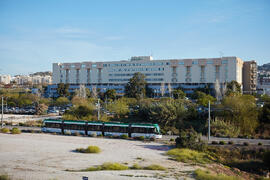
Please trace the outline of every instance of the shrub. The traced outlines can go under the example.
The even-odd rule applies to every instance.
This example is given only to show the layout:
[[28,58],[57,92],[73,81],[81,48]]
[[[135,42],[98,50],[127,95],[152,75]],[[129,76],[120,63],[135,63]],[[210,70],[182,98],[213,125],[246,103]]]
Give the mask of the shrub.
[[155,141],[157,139],[155,137],[151,137],[150,140],[151,141]]
[[141,167],[141,166],[137,164],[133,164],[133,166],[129,168],[131,169],[140,170],[138,169],[143,169],[143,167]]
[[112,163],[106,162],[108,163],[105,163],[99,166],[90,167],[86,169],[82,170],[85,171],[95,171],[110,170],[127,170],[128,168],[129,167],[118,163]]
[[249,143],[248,142],[244,142],[243,145],[245,146],[249,146]]
[[88,147],[84,149],[85,148],[80,148],[76,149],[77,152],[84,153],[100,153],[101,151],[99,147],[97,146],[88,146]]
[[78,132],[75,132],[74,134],[75,136],[79,136],[82,135]]
[[233,141],[229,141],[228,144],[233,145],[235,143]]
[[240,128],[237,126],[229,122],[227,122],[223,120],[220,118],[215,118],[217,119],[212,122],[211,123],[211,132],[214,136],[221,137],[228,137],[228,136],[232,137],[236,137],[238,136],[240,132]]
[[171,142],[175,141],[175,139],[173,138],[171,138],[170,141]]
[[122,139],[128,139],[128,135],[124,134],[123,134],[119,137]]
[[176,141],[176,146],[180,148],[187,148],[201,151],[205,151],[207,147],[207,145],[206,143],[201,141],[197,132],[193,129],[189,129],[187,130],[183,130],[179,133],[179,137],[177,137],[175,141]]
[[170,156],[177,161],[189,163],[190,162],[205,164],[207,163],[211,163],[214,158],[207,154],[202,152],[197,152],[199,151],[184,148],[178,149],[180,148],[174,148],[176,149],[169,150],[166,154]]
[[207,171],[202,171],[204,170],[197,169],[195,172],[195,176],[197,180],[243,180],[239,177],[235,176],[229,176],[222,174],[213,174]]
[[213,146],[214,145],[218,144],[218,142],[216,141],[212,141]]
[[164,171],[167,169],[164,167],[159,165],[154,164],[144,167],[145,170],[157,170]]
[[7,128],[2,128],[1,131],[3,133],[10,133],[10,130]]
[[65,131],[65,135],[71,135],[71,132],[69,131]]
[[4,175],[0,175],[0,180],[11,180],[11,178],[6,174],[2,174]]
[[262,146],[262,143],[260,142],[259,141],[258,146]]
[[21,134],[21,130],[17,128],[12,128],[11,133],[14,134]]
[[97,137],[97,134],[96,133],[92,133],[88,136],[93,137]]
[[221,145],[225,145],[226,144],[225,141],[219,141],[220,146]]
[[135,138],[138,140],[144,141],[143,140],[145,139],[144,136],[140,136]]
[[102,134],[98,134],[97,137],[103,137],[103,135]]

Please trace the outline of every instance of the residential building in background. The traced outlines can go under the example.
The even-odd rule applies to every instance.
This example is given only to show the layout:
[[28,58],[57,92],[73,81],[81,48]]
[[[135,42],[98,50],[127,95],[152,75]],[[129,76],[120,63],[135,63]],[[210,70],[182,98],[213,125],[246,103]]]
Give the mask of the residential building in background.
[[53,63],[53,84],[50,88],[50,93],[55,93],[57,88],[57,84],[62,83],[70,84],[70,90],[71,92],[78,88],[80,84],[84,84],[87,88],[92,89],[93,87],[98,88],[103,92],[109,89],[116,89],[118,93],[124,93],[124,87],[131,77],[137,72],[141,72],[146,76],[146,80],[150,88],[152,88],[156,93],[160,93],[162,87],[167,93],[171,89],[181,87],[187,93],[192,93],[197,88],[203,88],[207,85],[211,87],[217,82],[220,83],[235,81],[242,85],[242,72],[244,61],[237,57],[208,58],[190,59],[171,59],[155,60],[150,56],[134,56],[129,60],[98,62],[85,62],[63,63]]
[[0,75],[0,84],[10,84],[11,78],[11,76],[9,75]]
[[254,60],[252,61],[245,61],[243,65],[243,93],[254,93],[256,92],[257,84],[257,64]]

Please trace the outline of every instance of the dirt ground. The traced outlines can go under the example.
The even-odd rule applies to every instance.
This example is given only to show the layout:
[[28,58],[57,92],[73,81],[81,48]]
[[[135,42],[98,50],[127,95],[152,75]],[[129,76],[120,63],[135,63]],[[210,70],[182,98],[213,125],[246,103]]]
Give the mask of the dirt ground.
[[[113,139],[85,137],[69,136],[46,134],[34,134],[26,133],[15,135],[0,133],[0,174],[9,174],[13,179],[34,180],[81,180],[84,175],[92,180],[108,180],[141,179],[145,180],[152,179],[192,179],[192,172],[196,167],[170,160],[164,154],[170,147],[153,142],[145,142],[129,140]],[[125,163],[131,166],[135,163],[143,166],[153,164],[158,164],[168,168],[168,171],[129,170],[125,171],[106,171],[84,172],[71,172],[65,170],[80,170],[95,165],[100,165],[105,162],[112,162]],[[98,154],[83,154],[74,152],[75,148],[86,147],[90,145],[95,145],[100,147],[102,152]]]

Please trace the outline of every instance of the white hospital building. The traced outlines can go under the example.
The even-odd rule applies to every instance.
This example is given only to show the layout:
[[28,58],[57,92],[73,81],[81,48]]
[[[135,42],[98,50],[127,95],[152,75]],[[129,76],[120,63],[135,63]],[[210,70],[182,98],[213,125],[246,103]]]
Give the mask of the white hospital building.
[[123,93],[125,85],[133,75],[137,72],[143,73],[146,77],[145,79],[150,87],[154,89],[155,92],[159,92],[162,84],[165,88],[169,86],[173,88],[181,87],[188,93],[197,88],[202,88],[206,85],[212,86],[217,80],[221,83],[229,82],[234,80],[242,85],[242,73],[244,61],[237,57],[206,58],[192,59],[168,59],[154,60],[152,56],[135,56],[128,60],[100,62],[92,62],[92,61],[68,63],[53,63],[53,85],[51,87],[51,93],[55,93],[58,83],[68,83],[70,86],[70,91],[72,91],[79,87],[80,84],[84,84],[88,88],[93,88],[94,86],[102,91],[106,91],[108,89],[116,89],[118,93]]

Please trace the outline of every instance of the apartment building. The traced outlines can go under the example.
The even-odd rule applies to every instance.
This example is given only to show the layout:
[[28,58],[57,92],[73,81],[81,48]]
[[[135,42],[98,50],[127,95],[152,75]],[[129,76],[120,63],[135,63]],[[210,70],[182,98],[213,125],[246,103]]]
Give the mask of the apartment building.
[[155,60],[150,56],[134,56],[129,60],[98,62],[89,62],[61,63],[53,63],[53,82],[54,86],[51,86],[52,90],[56,90],[57,84],[62,83],[69,83],[71,91],[77,88],[80,84],[84,84],[88,88],[92,89],[93,87],[98,88],[102,91],[106,91],[108,89],[116,89],[118,93],[123,93],[125,85],[136,72],[141,72],[146,76],[146,80],[149,86],[154,89],[155,92],[159,92],[162,85],[166,90],[169,87],[174,88],[181,87],[188,93],[197,88],[202,88],[206,85],[214,86],[212,85],[217,82],[222,83],[229,82],[234,80],[241,84],[242,84],[242,76],[243,62],[240,58],[236,57],[207,58],[191,59],[169,59]]
[[257,82],[257,64],[254,60],[252,61],[245,61],[243,65],[243,92],[246,93],[252,93],[256,92]]

